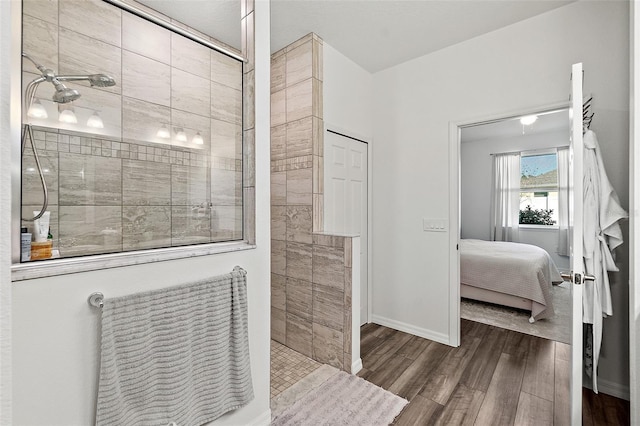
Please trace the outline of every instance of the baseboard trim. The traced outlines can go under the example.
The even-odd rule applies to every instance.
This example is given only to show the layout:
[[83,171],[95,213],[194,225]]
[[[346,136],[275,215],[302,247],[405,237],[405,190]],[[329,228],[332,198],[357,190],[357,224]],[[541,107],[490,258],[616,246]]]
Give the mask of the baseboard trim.
[[252,421],[250,425],[257,426],[269,426],[271,422],[271,411],[269,408],[268,410],[264,412],[259,416]]
[[449,336],[443,333],[439,333],[426,329],[414,326],[412,325],[373,314],[371,320],[373,323],[391,328],[427,339],[432,340],[447,345],[451,345],[450,342]]
[[363,359],[359,358],[357,360],[352,363],[351,370],[351,374],[355,375],[356,374],[363,368],[362,360]]
[[[630,401],[630,390],[629,386],[622,385],[605,379],[598,378],[598,392],[602,393],[622,399]],[[591,390],[592,390],[592,384],[591,379],[583,379],[583,386]]]

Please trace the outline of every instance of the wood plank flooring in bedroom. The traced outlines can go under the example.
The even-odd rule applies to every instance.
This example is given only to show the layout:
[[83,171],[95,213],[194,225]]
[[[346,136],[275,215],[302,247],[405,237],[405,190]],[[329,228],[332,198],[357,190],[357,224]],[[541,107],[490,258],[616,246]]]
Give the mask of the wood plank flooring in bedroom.
[[[433,424],[452,425],[569,425],[569,345],[463,319],[461,323],[461,346],[455,348],[375,324],[367,324],[361,328],[361,355],[364,367],[357,375],[379,386],[405,398],[410,402],[396,420],[395,425],[422,425]],[[629,425],[629,403],[603,394],[595,396],[590,390],[583,393],[583,420],[585,425]]]

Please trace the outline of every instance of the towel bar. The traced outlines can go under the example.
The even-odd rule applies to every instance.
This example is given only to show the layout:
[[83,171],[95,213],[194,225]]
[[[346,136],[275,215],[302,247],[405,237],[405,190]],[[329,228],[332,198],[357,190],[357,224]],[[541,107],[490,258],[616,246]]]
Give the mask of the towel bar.
[[100,292],[95,292],[90,295],[88,299],[88,303],[92,306],[98,308],[102,308],[104,304],[104,295]]
[[[102,310],[93,313],[101,317],[100,342],[100,368],[95,422],[96,426],[127,425],[134,423],[164,426],[182,426],[209,423],[232,409],[242,407],[254,398],[249,351],[247,283],[246,274],[240,267],[231,272],[195,279],[183,276],[179,284],[173,286],[170,279],[164,280],[153,288],[120,296],[107,293]],[[204,275],[213,271],[200,270]]]
[[[95,292],[90,295],[88,299],[88,303],[92,306],[98,308],[102,308],[104,305],[104,297],[103,293],[99,292]],[[233,270],[233,272],[239,272],[243,274],[247,274],[245,269],[239,266],[235,266]]]

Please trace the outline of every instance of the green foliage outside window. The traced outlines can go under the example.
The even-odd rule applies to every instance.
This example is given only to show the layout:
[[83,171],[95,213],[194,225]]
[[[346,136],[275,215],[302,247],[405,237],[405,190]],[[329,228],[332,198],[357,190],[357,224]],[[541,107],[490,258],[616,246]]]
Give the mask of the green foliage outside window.
[[529,204],[524,210],[520,210],[519,215],[519,224],[546,225],[553,225],[557,222],[550,217],[553,211],[552,209],[532,209]]

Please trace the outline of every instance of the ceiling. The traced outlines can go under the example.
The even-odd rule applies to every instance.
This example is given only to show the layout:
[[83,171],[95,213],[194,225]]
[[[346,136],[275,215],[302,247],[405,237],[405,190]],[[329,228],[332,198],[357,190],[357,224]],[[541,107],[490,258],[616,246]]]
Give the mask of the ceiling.
[[166,15],[241,51],[241,30],[240,26],[241,6],[241,0],[136,0],[142,4],[148,6]]
[[354,0],[346,1],[324,0],[276,0],[272,2],[271,27],[271,49],[276,51],[312,31],[333,47],[368,71],[373,73],[475,37],[567,4],[569,1],[537,0],[494,1],[478,0],[465,1],[439,0],[418,1],[402,0]]
[[[570,3],[575,0],[560,1],[555,0],[308,0],[271,0],[271,47],[273,53],[312,31],[333,47],[368,71],[373,73],[512,24]],[[240,0],[138,0],[145,4],[221,41],[236,48],[240,49]]]
[[520,136],[561,131],[565,131],[568,139],[569,133],[569,118],[568,109],[563,109],[557,111],[539,114],[537,120],[532,125],[524,126],[520,123],[520,117],[512,118],[484,124],[464,127],[461,132],[461,142],[465,143],[489,139],[515,138]]

